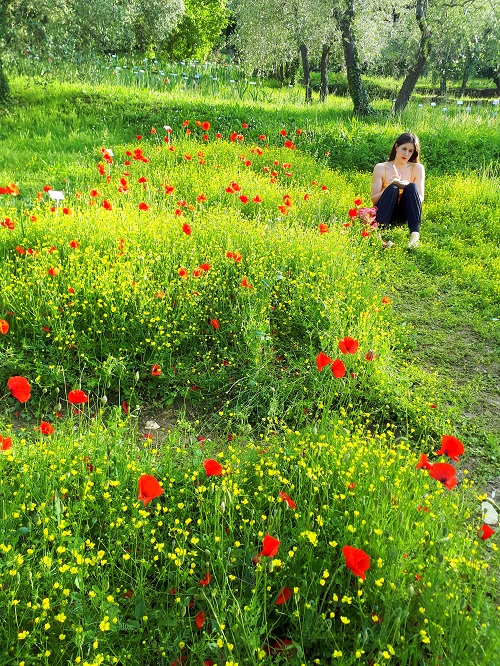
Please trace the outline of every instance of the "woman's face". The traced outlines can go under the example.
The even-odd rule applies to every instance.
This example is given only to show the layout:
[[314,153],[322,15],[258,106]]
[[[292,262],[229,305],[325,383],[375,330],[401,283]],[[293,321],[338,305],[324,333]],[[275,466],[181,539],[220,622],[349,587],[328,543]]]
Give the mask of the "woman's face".
[[415,150],[414,144],[410,142],[399,145],[396,145],[396,158],[399,162],[403,162],[407,163],[409,161]]

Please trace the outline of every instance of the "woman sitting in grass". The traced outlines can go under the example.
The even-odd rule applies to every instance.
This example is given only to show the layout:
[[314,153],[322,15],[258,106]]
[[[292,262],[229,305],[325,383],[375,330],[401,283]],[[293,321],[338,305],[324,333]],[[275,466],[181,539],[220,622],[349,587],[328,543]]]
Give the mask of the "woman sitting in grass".
[[425,171],[423,165],[419,161],[420,147],[418,137],[411,133],[403,133],[396,140],[391,150],[388,160],[375,166],[373,173],[371,193],[371,200],[377,207],[376,219],[381,228],[398,222],[408,222],[410,233],[409,249],[417,247],[419,242],[422,210],[422,203],[424,196]]

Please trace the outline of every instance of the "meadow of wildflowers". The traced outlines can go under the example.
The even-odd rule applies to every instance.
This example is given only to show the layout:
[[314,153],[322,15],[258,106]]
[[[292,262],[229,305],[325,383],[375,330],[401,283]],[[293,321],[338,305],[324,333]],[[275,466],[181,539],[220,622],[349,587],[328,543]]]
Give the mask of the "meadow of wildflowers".
[[[436,376],[402,360],[408,334],[393,315],[391,270],[377,231],[361,211],[360,177],[328,169],[323,158],[300,148],[312,142],[307,130],[284,116],[267,129],[242,113],[221,120],[202,112],[135,128],[126,141],[87,147],[66,179],[50,170],[44,180],[12,171],[0,186],[0,255],[4,264],[0,292],[0,519],[0,665],[81,664],[247,666],[255,664],[471,665],[494,664],[499,651],[498,531],[483,523],[474,482],[463,461],[469,445],[453,436],[453,410],[444,404],[443,386]],[[159,409],[189,404],[187,427],[160,436],[137,427],[143,408]]]

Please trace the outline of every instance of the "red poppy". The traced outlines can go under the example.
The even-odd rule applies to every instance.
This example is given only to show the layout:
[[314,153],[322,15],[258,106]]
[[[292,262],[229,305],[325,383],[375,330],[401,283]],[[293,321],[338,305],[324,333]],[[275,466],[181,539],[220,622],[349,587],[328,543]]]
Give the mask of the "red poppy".
[[41,421],[40,425],[35,429],[39,431],[44,435],[49,435],[53,434],[54,430],[54,428],[50,423],[45,421]]
[[276,605],[281,605],[285,603],[289,600],[292,595],[292,591],[289,587],[284,587],[279,593],[276,600]]
[[203,271],[208,272],[210,269],[210,264],[206,263],[202,263],[204,264],[200,264],[200,267]]
[[360,198],[356,198],[353,203],[354,203],[355,206],[360,206],[362,204],[362,200]]
[[160,485],[156,478],[152,475],[144,474],[138,479],[138,500],[143,502],[144,506],[145,506],[154,499],[163,494],[164,490]]
[[11,449],[12,447],[12,437],[8,437],[4,438],[1,434],[0,436],[0,450],[2,451],[6,451]]
[[58,267],[50,267],[52,268],[48,269],[48,274],[52,276],[56,276],[59,274],[60,270]]
[[201,586],[207,586],[210,582],[211,580],[211,576],[209,572],[207,570],[205,578],[199,581]]
[[296,131],[297,135],[301,136],[300,135],[302,134],[302,130],[299,128],[297,128]]
[[416,466],[417,470],[423,468],[429,470],[432,466],[432,465],[429,461],[426,454],[422,453]]
[[152,376],[160,376],[162,372],[162,371],[158,364],[154,364],[151,368],[151,372]]
[[358,350],[359,345],[358,340],[352,338],[352,337],[347,336],[343,339],[339,340],[338,345],[340,351],[345,354],[355,354]]
[[319,230],[321,234],[323,234],[328,233],[329,229],[328,225],[324,223],[321,223],[319,226]]
[[207,201],[207,198],[205,194],[203,192],[196,197],[197,202],[203,203]]
[[0,333],[6,335],[9,330],[9,326],[8,322],[2,319],[0,319]]
[[489,525],[485,524],[483,524],[480,529],[480,532],[482,532],[481,538],[483,541],[487,539],[492,536],[495,532]]
[[206,459],[203,464],[207,476],[222,476],[222,468],[221,464],[217,461],[213,459]]
[[121,404],[123,410],[126,415],[129,415],[129,406],[127,401],[125,400],[123,400]]
[[71,248],[76,249],[77,249],[80,247],[80,243],[76,240],[71,240],[69,244]]
[[30,385],[27,379],[21,376],[14,376],[9,379],[7,383],[8,388],[12,396],[17,399],[20,403],[24,403],[30,399]]
[[280,129],[280,135],[282,136],[286,136],[287,133],[286,130],[282,129],[281,131]]
[[325,354],[321,351],[316,358],[316,362],[318,370],[319,371],[321,372],[324,367],[332,363],[332,359],[331,359]]
[[179,276],[184,279],[187,279],[188,275],[187,270],[183,267],[181,267],[178,271]]
[[195,620],[197,628],[201,629],[204,623],[205,623],[206,615],[205,611],[201,610],[196,616]]
[[[109,211],[112,210],[112,203],[107,200],[103,200],[102,202],[102,206],[104,209]],[[123,190],[123,185],[122,188]]]
[[365,358],[368,361],[373,361],[375,358],[376,357],[376,353],[372,350],[371,350],[366,353]]
[[452,464],[445,463],[436,463],[430,466],[429,472],[430,476],[435,479],[439,481],[450,491],[457,483],[456,475],[456,471]]
[[191,228],[189,224],[185,223],[182,228],[183,232],[187,235],[191,235]]
[[239,285],[248,288],[253,288],[253,286],[252,285],[248,283],[247,278],[244,276],[241,281]]
[[71,390],[68,394],[67,399],[70,404],[79,404],[88,403],[88,397],[83,390],[78,389],[76,390]]
[[210,322],[211,326],[216,330],[218,330],[220,327],[220,323],[218,319],[211,319]]
[[261,196],[257,195],[251,200],[255,203],[262,203],[263,200]]
[[362,229],[361,233],[362,237],[364,237],[365,238],[370,236],[370,232],[368,230],[364,229]]
[[278,552],[280,542],[278,539],[266,534],[263,540],[263,547],[259,555],[259,556],[274,557]]
[[240,201],[244,204],[247,204],[249,200],[248,196],[244,195],[240,195],[239,197]]
[[201,127],[203,131],[207,131],[209,130],[211,126],[210,122],[206,121],[205,121],[201,123]]
[[441,442],[441,448],[434,455],[445,455],[449,457],[453,460],[458,461],[460,455],[464,454],[464,447],[461,441],[453,436],[443,435]]
[[147,203],[143,202],[141,202],[138,207],[140,211],[145,211],[149,210],[149,206]]
[[234,261],[238,263],[242,261],[242,255],[237,251],[232,254],[232,259],[233,257]]
[[282,500],[288,504],[290,508],[295,509],[296,505],[295,501],[292,500],[288,494],[283,491],[279,491],[279,496]]
[[332,364],[331,368],[333,373],[336,378],[340,378],[344,377],[346,373],[346,369],[344,364],[341,360],[337,359],[332,363]]
[[370,569],[370,557],[363,550],[350,546],[344,546],[342,550],[346,563],[347,568],[355,575],[359,577],[363,580],[366,578],[365,571]]

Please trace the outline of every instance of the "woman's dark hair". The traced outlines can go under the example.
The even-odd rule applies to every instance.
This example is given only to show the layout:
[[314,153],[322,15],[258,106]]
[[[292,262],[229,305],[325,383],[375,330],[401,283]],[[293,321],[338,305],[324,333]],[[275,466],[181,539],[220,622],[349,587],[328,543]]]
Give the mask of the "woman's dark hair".
[[389,156],[388,161],[393,161],[396,156],[396,151],[397,147],[402,145],[406,143],[412,143],[414,146],[414,151],[408,161],[418,163],[419,159],[420,147],[419,140],[416,134],[410,133],[402,133],[396,140],[392,148]]

